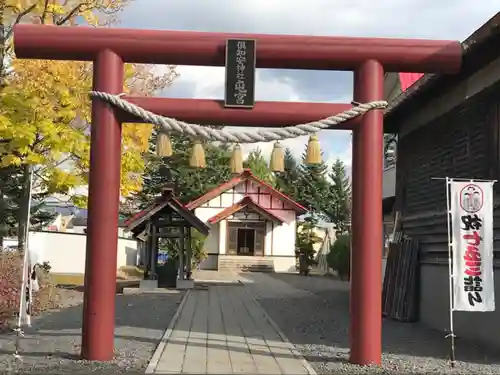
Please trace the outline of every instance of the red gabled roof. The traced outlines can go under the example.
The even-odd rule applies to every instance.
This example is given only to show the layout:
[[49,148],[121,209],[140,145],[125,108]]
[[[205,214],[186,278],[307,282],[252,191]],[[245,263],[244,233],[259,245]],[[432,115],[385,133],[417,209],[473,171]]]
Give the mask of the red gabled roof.
[[283,224],[284,220],[258,204],[251,199],[250,197],[246,196],[241,200],[233,205],[223,210],[216,215],[208,219],[208,223],[214,224],[243,209],[247,207],[253,211],[271,220],[277,221]]
[[162,201],[161,197],[160,197],[156,199],[155,203],[138,212],[131,217],[126,220],[125,219],[124,225],[128,227],[130,224],[141,218],[156,208],[160,205],[164,203],[164,201]]
[[234,177],[228,181],[222,184],[218,187],[210,191],[204,195],[189,203],[185,206],[190,210],[194,209],[215,198],[224,192],[249,179],[266,188],[274,195],[290,204],[295,210],[297,212],[302,214],[307,212],[307,209],[289,197],[272,187],[272,186],[253,175],[250,169],[245,169],[242,173]]

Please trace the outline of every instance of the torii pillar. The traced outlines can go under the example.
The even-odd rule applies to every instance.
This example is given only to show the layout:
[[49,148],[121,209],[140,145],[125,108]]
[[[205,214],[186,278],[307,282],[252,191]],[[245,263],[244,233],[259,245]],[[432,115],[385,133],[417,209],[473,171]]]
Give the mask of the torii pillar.
[[[213,66],[224,66],[226,39],[256,39],[256,68],[336,70],[355,71],[355,100],[359,102],[383,100],[383,72],[455,73],[460,70],[462,51],[460,42],[420,40],[237,34],[75,27],[58,27],[42,25],[16,25],[14,31],[14,45],[17,58],[94,61],[94,90],[116,94],[121,93],[123,86],[123,63],[132,63]],[[86,360],[110,361],[114,354],[115,289],[121,145],[121,123],[143,121],[93,99],[89,193],[89,218],[86,260],[82,355]],[[361,118],[340,124],[334,128],[353,130],[353,177],[351,311],[350,332],[351,362],[362,365],[381,364],[381,333],[382,197],[383,115],[382,110],[372,110]],[[129,101],[157,114],[189,122],[218,125],[279,127],[322,119],[350,108],[351,104],[258,102],[252,110],[225,109],[219,101],[205,100],[123,97]]]

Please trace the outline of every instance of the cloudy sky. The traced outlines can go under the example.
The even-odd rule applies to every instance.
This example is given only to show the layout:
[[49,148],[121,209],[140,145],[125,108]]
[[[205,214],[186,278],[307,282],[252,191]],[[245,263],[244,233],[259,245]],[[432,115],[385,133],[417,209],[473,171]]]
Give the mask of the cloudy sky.
[[[134,0],[121,16],[121,27],[131,28],[260,33],[346,36],[396,37],[463,40],[500,10],[498,0],[381,0],[377,1],[369,0]],[[259,70],[257,75],[256,100],[342,102],[350,101],[352,97],[352,74],[344,72],[278,70]],[[177,69],[180,74],[171,87],[162,94],[169,97],[222,99],[224,87],[224,68],[193,67],[181,66]],[[351,161],[350,133],[346,131],[326,131],[319,134],[325,156],[329,161],[340,158],[349,165]],[[299,156],[304,150],[307,139],[300,138],[283,142]],[[272,147],[271,143],[260,146],[267,155]]]

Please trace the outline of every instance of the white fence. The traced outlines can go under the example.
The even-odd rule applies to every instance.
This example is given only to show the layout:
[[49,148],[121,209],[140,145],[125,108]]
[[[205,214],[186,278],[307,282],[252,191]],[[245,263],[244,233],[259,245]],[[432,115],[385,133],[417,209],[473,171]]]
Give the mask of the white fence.
[[[32,251],[36,251],[43,262],[49,262],[51,268],[51,272],[65,274],[84,274],[86,249],[86,235],[78,233],[50,232],[41,231],[39,232],[30,232],[29,246]],[[140,244],[136,240],[132,239],[118,238],[117,255],[117,269],[123,266],[133,266],[138,264],[140,248]]]

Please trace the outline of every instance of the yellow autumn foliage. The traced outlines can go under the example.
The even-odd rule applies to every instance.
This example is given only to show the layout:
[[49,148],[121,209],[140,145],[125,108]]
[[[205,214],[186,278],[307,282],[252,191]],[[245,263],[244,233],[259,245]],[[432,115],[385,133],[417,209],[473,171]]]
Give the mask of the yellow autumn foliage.
[[45,24],[50,24],[58,26],[74,25],[78,22],[80,24],[84,23],[95,26],[108,24],[116,20],[117,13],[124,9],[132,0],[26,0],[2,0],[4,11],[4,16],[5,24],[10,26],[22,22]]
[[[39,180],[38,188],[48,192],[68,193],[72,188],[87,184],[90,142],[90,99],[87,93],[91,90],[92,72],[92,63],[67,61],[21,60],[11,56],[9,73],[5,80],[6,85],[0,93],[0,167],[30,164],[39,166],[36,176]],[[5,0],[7,4],[6,16],[11,25],[19,21],[59,25],[61,27],[72,24],[77,17],[92,25],[110,22],[115,14],[127,4],[128,0],[88,0],[84,2],[68,0],[35,1],[21,0]],[[152,126],[143,124],[124,124],[122,135],[121,195],[125,196],[140,189],[142,183],[140,175],[144,167],[143,154],[147,149]],[[158,75],[151,67],[127,64],[125,70],[125,91],[147,95],[169,85],[176,76],[174,67],[169,67]],[[74,199],[79,205],[86,205],[86,197],[79,196]]]

